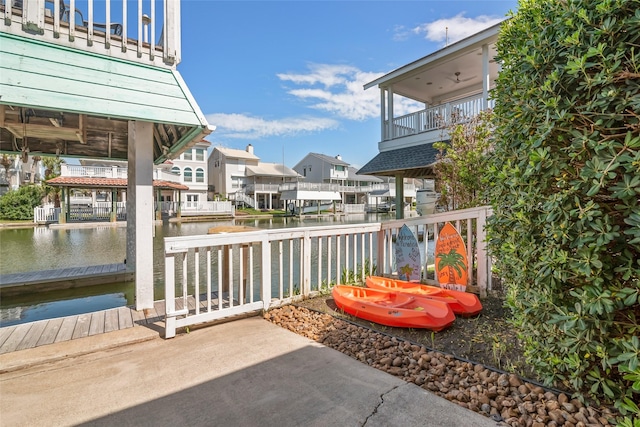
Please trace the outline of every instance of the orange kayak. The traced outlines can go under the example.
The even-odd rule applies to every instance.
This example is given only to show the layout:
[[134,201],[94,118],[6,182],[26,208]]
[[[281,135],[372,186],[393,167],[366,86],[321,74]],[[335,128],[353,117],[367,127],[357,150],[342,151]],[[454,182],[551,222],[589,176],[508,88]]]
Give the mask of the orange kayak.
[[482,309],[482,304],[475,294],[459,291],[449,290],[434,286],[430,286],[417,283],[391,279],[377,276],[371,276],[366,278],[366,286],[373,289],[390,291],[422,298],[426,298],[443,302],[449,305],[456,315],[467,316],[472,316],[478,314]]
[[387,326],[398,327],[423,328],[439,331],[449,326],[454,322],[455,316],[450,307],[446,304],[439,301],[426,299],[403,294],[361,287],[342,285],[338,285],[333,288],[332,294],[336,305],[347,313],[357,317]]

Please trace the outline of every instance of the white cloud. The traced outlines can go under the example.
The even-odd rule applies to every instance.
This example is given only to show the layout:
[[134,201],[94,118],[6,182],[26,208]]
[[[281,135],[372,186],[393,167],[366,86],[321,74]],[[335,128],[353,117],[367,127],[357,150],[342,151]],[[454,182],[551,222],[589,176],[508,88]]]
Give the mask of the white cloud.
[[310,117],[292,117],[273,120],[269,120],[244,114],[231,114],[218,113],[206,115],[207,121],[217,127],[213,137],[221,137],[243,139],[256,139],[264,137],[285,136],[289,136],[309,132],[317,132],[338,127],[338,122],[334,120],[326,118]]
[[472,18],[465,17],[463,12],[451,18],[444,18],[432,22],[419,25],[411,30],[418,35],[424,34],[425,39],[436,42],[444,42],[448,39],[449,44],[455,42],[489,27],[503,20],[505,18],[492,16],[482,15]]
[[[216,138],[257,139],[265,137],[289,136],[305,133],[315,133],[338,128],[341,120],[353,120],[360,121],[380,117],[380,92],[373,88],[365,91],[363,85],[381,76],[382,73],[366,72],[352,66],[325,64],[310,64],[307,72],[295,73],[282,73],[277,75],[282,81],[293,83],[294,87],[286,88],[287,93],[310,108],[325,113],[325,117],[304,115],[270,120],[248,114],[231,114],[219,113],[206,115],[208,122],[218,127],[212,137]],[[424,107],[417,103],[397,96],[394,101],[394,113],[400,115],[419,110]]]
[[353,66],[324,64],[311,64],[307,73],[282,73],[277,75],[281,80],[295,83],[299,88],[291,88],[286,92],[297,98],[308,103],[310,108],[328,112],[341,118],[359,121],[380,116],[380,112],[378,104],[379,98],[379,92],[372,90],[364,91],[363,86],[381,75],[381,73],[365,72]]

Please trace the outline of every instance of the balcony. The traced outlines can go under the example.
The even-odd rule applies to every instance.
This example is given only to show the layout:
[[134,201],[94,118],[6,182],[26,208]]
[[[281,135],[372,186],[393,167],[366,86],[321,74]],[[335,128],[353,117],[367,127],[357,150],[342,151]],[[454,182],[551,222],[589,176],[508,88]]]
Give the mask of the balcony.
[[477,116],[480,112],[488,108],[493,108],[494,100],[484,98],[481,92],[458,100],[441,104],[409,114],[394,118],[389,127],[389,122],[385,120],[384,139],[381,143],[400,138],[404,138],[420,134],[425,143],[447,139],[446,128],[452,125],[466,122]]
[[122,0],[65,0],[22,0],[4,0],[0,6],[4,21],[2,32],[117,58],[164,67],[175,67],[180,61],[180,2],[173,0],[162,0],[162,10],[156,10],[156,0],[139,0],[137,9],[128,9],[129,2]]

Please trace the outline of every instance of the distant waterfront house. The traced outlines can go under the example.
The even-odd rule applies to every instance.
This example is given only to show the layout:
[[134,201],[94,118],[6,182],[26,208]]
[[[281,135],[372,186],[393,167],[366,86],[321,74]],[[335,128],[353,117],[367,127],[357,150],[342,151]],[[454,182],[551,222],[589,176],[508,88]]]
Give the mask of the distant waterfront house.
[[[332,189],[339,193],[341,202],[345,204],[366,204],[365,209],[373,210],[373,207],[385,203],[391,203],[395,197],[394,178],[384,178],[362,174],[345,162],[340,155],[334,157],[317,153],[309,153],[294,166],[294,170],[303,176],[305,185],[313,183],[333,185]],[[411,198],[415,196],[415,184],[407,183],[405,187],[407,201],[411,203]]]
[[295,171],[282,164],[261,162],[254,153],[253,147],[250,143],[245,150],[232,149],[221,147],[215,147],[208,160],[208,169],[212,185],[211,191],[216,195],[235,201],[236,206],[241,204],[260,209],[285,209],[285,202],[281,197],[281,184],[296,182],[300,177]]
[[[76,20],[75,13],[61,13],[66,6],[62,1],[3,1],[0,7],[4,17],[0,27],[0,152],[25,157],[34,155],[123,160],[128,161],[127,216],[127,268],[135,271],[136,309],[153,308],[153,253],[148,250],[153,240],[153,164],[161,164],[195,145],[212,130],[176,68],[181,59],[180,26],[180,2],[176,0],[139,0],[139,8],[127,9],[125,0],[110,0],[100,9],[98,0],[71,2],[89,21]],[[93,21],[93,11],[99,9],[105,12],[101,17],[102,27]],[[142,10],[151,12],[143,16]]]
[[[433,178],[433,166],[436,160],[437,150],[431,145],[435,142],[448,140],[446,128],[449,124],[466,120],[491,107],[492,103],[488,93],[494,86],[500,65],[495,61],[497,41],[500,23],[486,29],[395,70],[365,85],[364,89],[379,87],[381,109],[380,118],[381,138],[378,144],[379,153],[359,170],[359,174],[396,177],[396,193],[403,197],[403,186],[399,185],[406,178]],[[415,102],[416,108],[414,112],[398,114],[394,106],[401,99]],[[397,218],[402,218],[402,210],[397,210]]]

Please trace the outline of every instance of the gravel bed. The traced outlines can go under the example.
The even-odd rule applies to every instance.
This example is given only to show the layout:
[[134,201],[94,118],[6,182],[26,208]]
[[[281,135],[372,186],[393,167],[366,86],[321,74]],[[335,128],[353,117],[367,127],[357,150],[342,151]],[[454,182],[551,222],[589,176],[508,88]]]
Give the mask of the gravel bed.
[[522,379],[516,375],[489,369],[480,364],[457,359],[453,356],[430,350],[423,346],[377,332],[332,316],[305,308],[290,305],[270,310],[264,314],[264,318],[284,328],[335,349],[361,362],[415,384],[461,406],[482,414],[506,425],[533,427],[592,427],[614,425],[613,420],[617,414],[608,408],[588,406],[576,399],[572,399],[564,393],[554,392],[539,385]]

